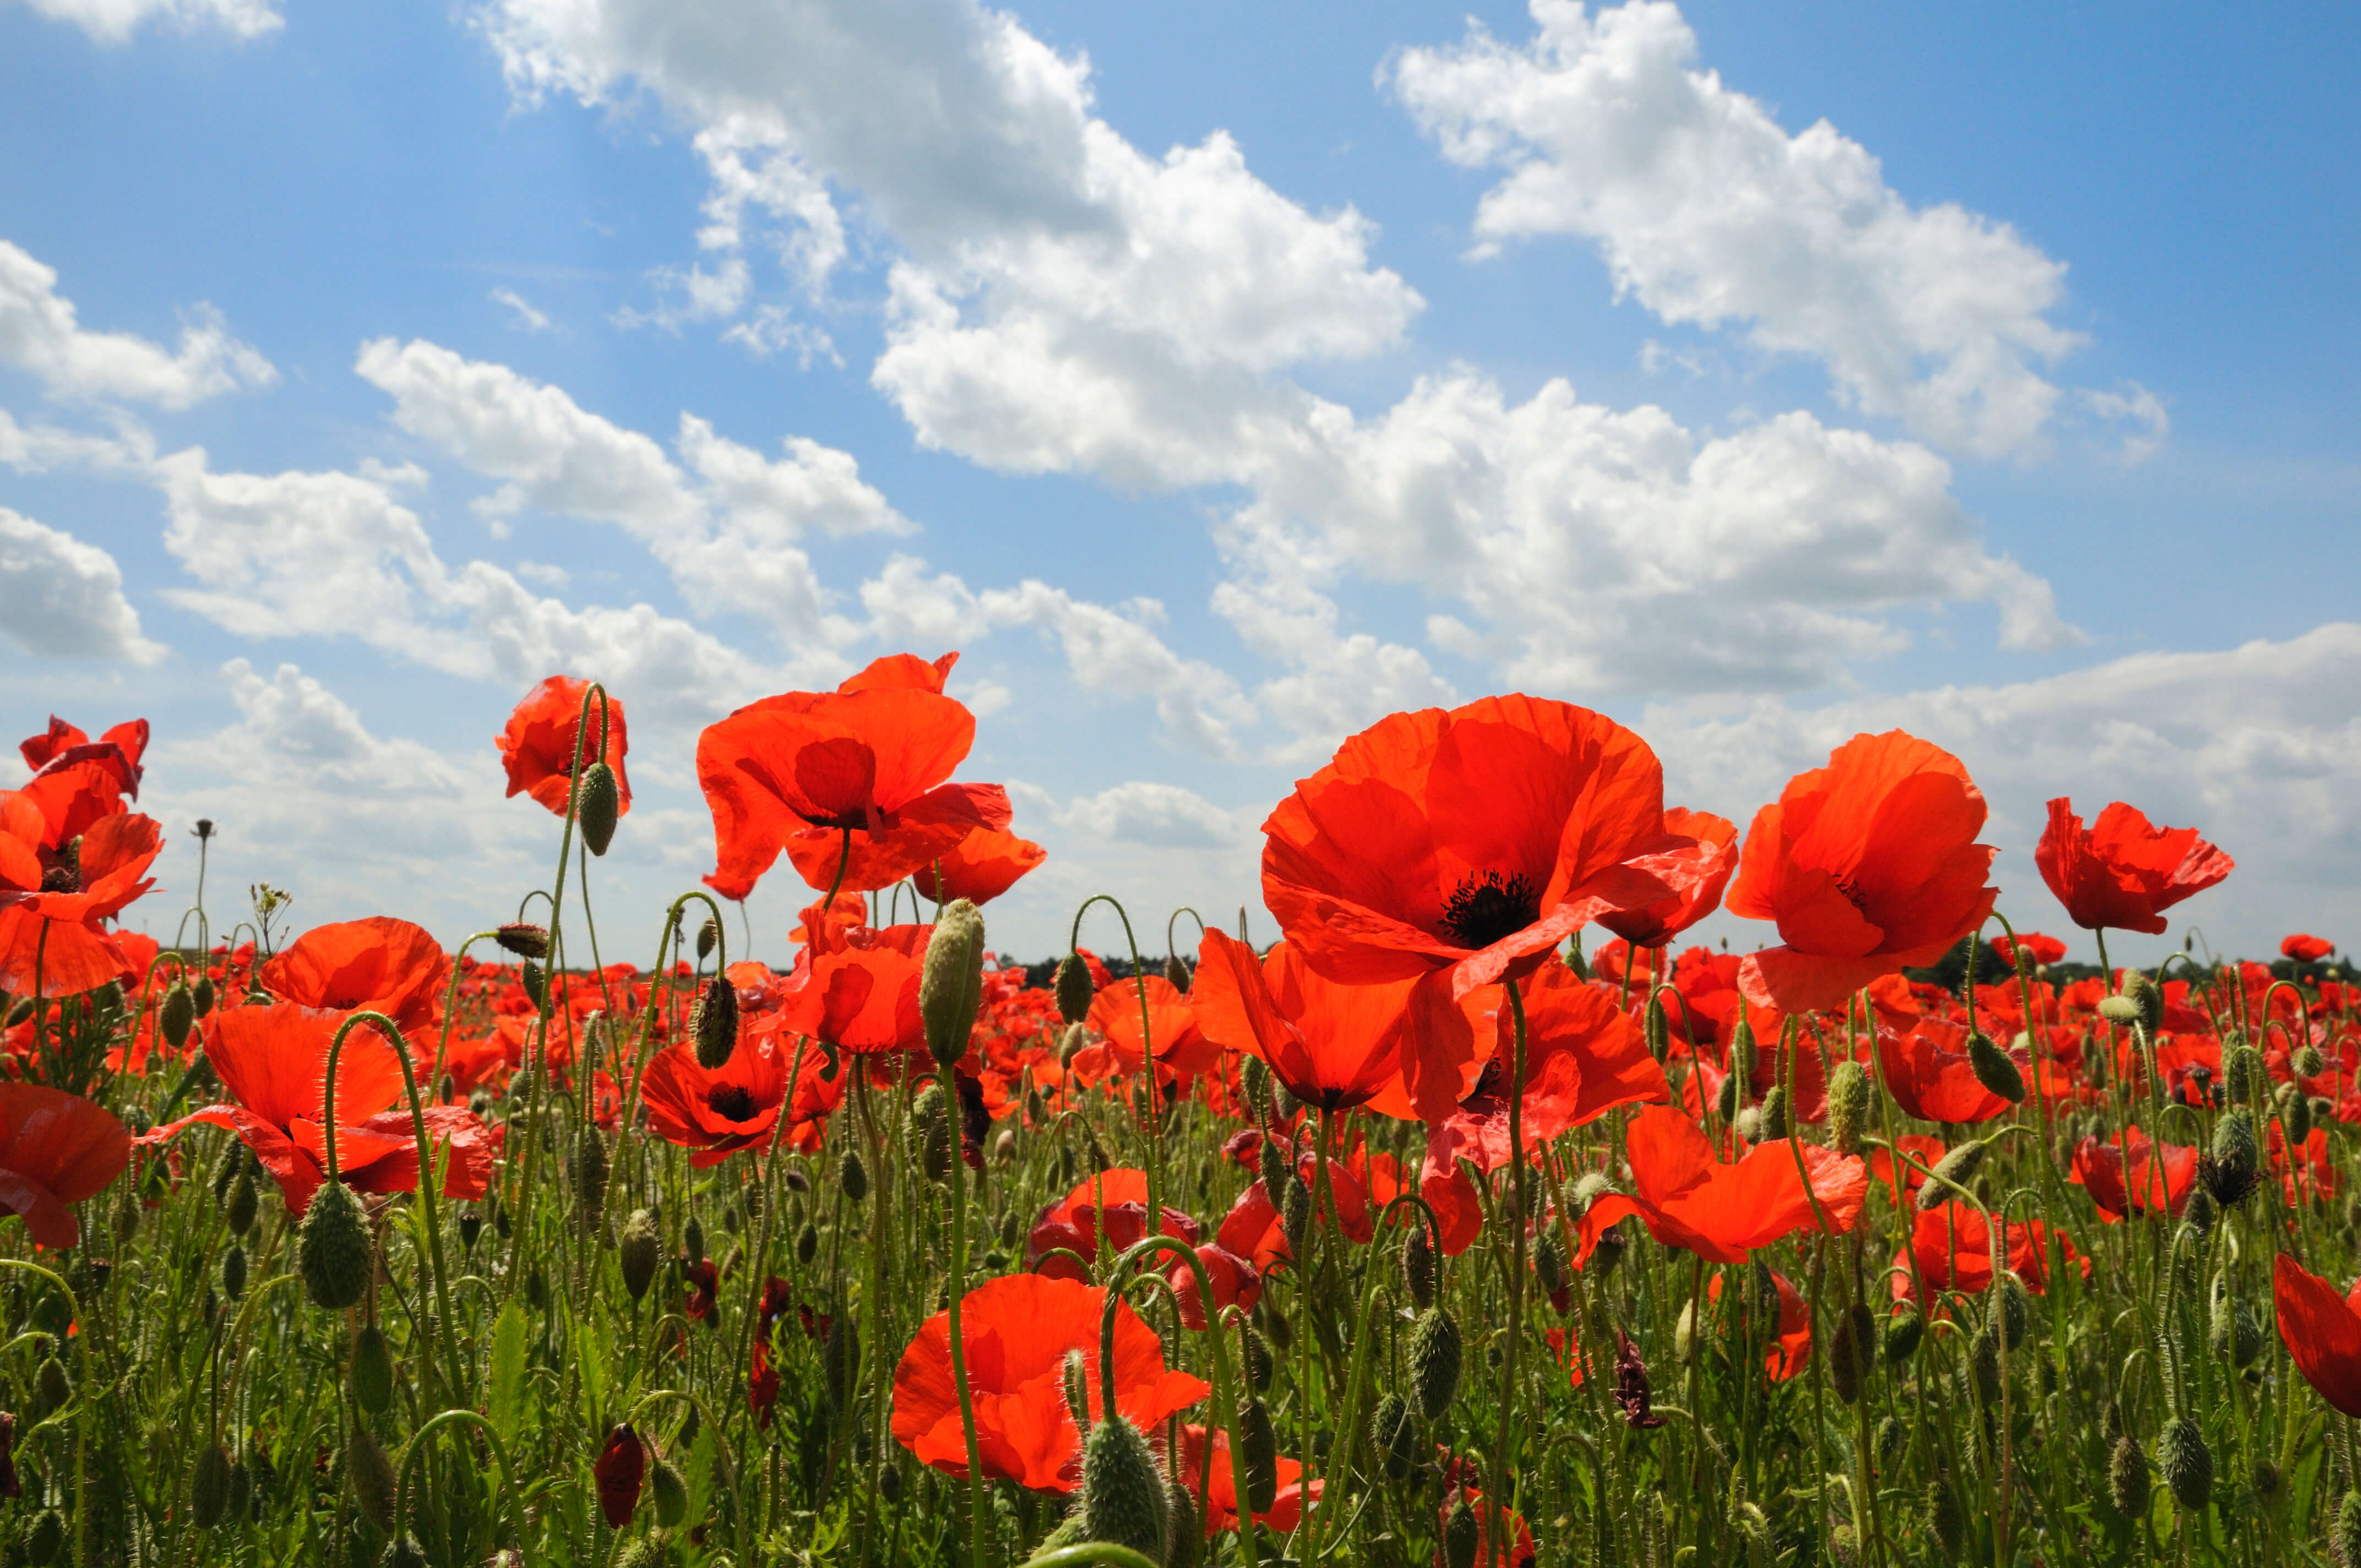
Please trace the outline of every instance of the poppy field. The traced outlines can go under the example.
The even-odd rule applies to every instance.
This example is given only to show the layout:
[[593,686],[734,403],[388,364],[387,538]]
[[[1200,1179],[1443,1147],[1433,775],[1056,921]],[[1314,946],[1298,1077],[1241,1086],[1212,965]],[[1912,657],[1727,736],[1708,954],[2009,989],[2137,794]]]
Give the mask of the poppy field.
[[[20,747],[30,775],[0,802],[0,1561],[8,1563],[1147,1565],[2324,1563],[2361,1568],[2361,1193],[2350,1189],[2361,1088],[2356,975],[2326,939],[2295,934],[2265,962],[2181,948],[2158,970],[2109,967],[2109,934],[2157,936],[2235,865],[2196,828],[2056,799],[2034,857],[2073,944],[2013,922],[1980,794],[1959,759],[1900,730],[1853,738],[1740,825],[1669,805],[1648,743],[1603,714],[1521,695],[1389,717],[1354,737],[1268,812],[1256,918],[1084,903],[1066,950],[1029,968],[993,949],[991,903],[1043,862],[999,785],[960,778],[976,721],[943,687],[955,659],[897,654],[828,690],[767,696],[706,728],[694,763],[713,821],[712,872],[664,908],[599,903],[590,870],[631,820],[626,693],[556,675],[525,696],[497,742],[516,810],[545,813],[551,874],[453,949],[396,911],[290,931],[285,894],[204,888],[211,823],[163,825],[138,810],[148,725],[51,726]],[[766,878],[803,884],[784,970],[747,958],[738,901]],[[199,874],[159,913],[152,862],[191,828]],[[1718,910],[1761,924],[1755,951],[1694,940]]]

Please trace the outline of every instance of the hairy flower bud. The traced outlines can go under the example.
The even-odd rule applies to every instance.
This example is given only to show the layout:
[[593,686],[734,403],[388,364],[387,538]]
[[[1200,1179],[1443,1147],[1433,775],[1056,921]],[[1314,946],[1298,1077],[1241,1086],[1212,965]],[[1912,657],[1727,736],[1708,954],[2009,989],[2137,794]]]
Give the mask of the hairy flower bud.
[[609,1178],[609,1161],[604,1138],[596,1126],[587,1122],[577,1127],[568,1157],[568,1170],[578,1212],[585,1223],[590,1223],[602,1212]]
[[222,1292],[226,1300],[235,1301],[241,1299],[248,1278],[249,1264],[244,1246],[234,1243],[223,1255],[220,1272]]
[[199,1530],[209,1530],[218,1526],[227,1511],[233,1463],[230,1453],[220,1443],[207,1443],[197,1452],[192,1477],[191,1521]]
[[840,1414],[849,1410],[858,1388],[862,1354],[857,1326],[849,1316],[838,1315],[830,1324],[822,1345],[822,1385],[829,1407]]
[[1858,1156],[1861,1134],[1868,1122],[1874,1092],[1868,1075],[1860,1063],[1850,1058],[1837,1064],[1828,1077],[1827,1087],[1828,1124],[1832,1145],[1841,1156]]
[[1374,1453],[1382,1461],[1388,1478],[1399,1480],[1406,1476],[1416,1458],[1416,1426],[1409,1404],[1397,1393],[1388,1393],[1378,1401],[1370,1417],[1369,1440]]
[[2113,1449],[2109,1470],[2109,1490],[2114,1507],[2128,1520],[2138,1521],[2148,1514],[2153,1490],[2151,1469],[2138,1444],[2128,1435],[2118,1438]]
[[709,914],[700,924],[694,943],[695,957],[700,963],[711,955],[720,939],[720,929],[718,920]]
[[1083,1539],[1127,1547],[1159,1563],[1165,1562],[1170,1547],[1170,1519],[1166,1480],[1144,1435],[1126,1418],[1116,1415],[1095,1423],[1083,1448],[1081,1505]]
[[361,1409],[371,1415],[382,1414],[391,1407],[395,1389],[395,1369],[388,1342],[380,1328],[373,1322],[364,1325],[355,1339],[350,1359],[349,1381],[354,1398]]
[[2135,1009],[2136,1023],[2151,1039],[2160,1031],[2165,1000],[2162,991],[2147,974],[2136,970],[2126,970],[2124,976],[2120,994]]
[[516,922],[500,926],[495,932],[495,940],[502,948],[522,958],[532,959],[544,959],[551,951],[547,928],[537,924]]
[[1907,1311],[1887,1319],[1883,1332],[1883,1355],[1888,1365],[1898,1368],[1907,1364],[1914,1356],[1924,1335],[1925,1321],[1916,1311]]
[[839,1181],[840,1190],[846,1198],[856,1202],[865,1200],[869,1190],[868,1175],[857,1153],[848,1146],[840,1164]]
[[576,817],[585,843],[592,854],[603,858],[612,839],[621,809],[619,782],[612,769],[603,760],[595,762],[584,770],[579,781]]
[[1425,1224],[1414,1224],[1404,1240],[1400,1260],[1404,1290],[1415,1307],[1423,1311],[1433,1305],[1440,1285],[1440,1264]]
[[1447,1307],[1437,1305],[1423,1311],[1414,1322],[1408,1347],[1411,1393],[1421,1411],[1429,1420],[1439,1419],[1450,1407],[1459,1388],[1464,1354],[1459,1327]]
[[1954,1562],[1960,1561],[1965,1522],[1956,1497],[1945,1481],[1938,1479],[1928,1483],[1926,1497],[1926,1520],[1928,1532],[1938,1543],[1944,1560]]
[[374,1245],[361,1201],[339,1180],[329,1180],[317,1190],[298,1230],[297,1266],[313,1303],[324,1310],[338,1310],[357,1305],[366,1295],[375,1266]]
[[1986,1090],[2014,1103],[2022,1102],[2026,1094],[2026,1086],[2022,1073],[2012,1058],[1979,1029],[1969,1036],[1968,1053],[1972,1074]]
[[2228,1110],[2217,1120],[2209,1153],[2200,1160],[2199,1178],[2216,1202],[2226,1208],[2235,1207],[2249,1196],[2259,1181],[2261,1153],[2252,1117],[2244,1107]]
[[1962,1144],[1952,1150],[1932,1168],[1932,1177],[1919,1189],[1915,1204],[1919,1212],[1931,1212],[1945,1202],[1956,1201],[1960,1196],[1959,1189],[1968,1188],[1984,1161],[1988,1146],[1984,1141],[1977,1140]]
[[2326,1061],[2319,1046],[2308,1044],[2300,1048],[2294,1055],[2291,1061],[2292,1070],[2299,1079],[2309,1079],[2317,1077],[2326,1070]]
[[2361,1568],[2361,1491],[2347,1490],[2336,1509],[2332,1525],[2330,1537],[2332,1551],[2340,1568]]
[[1751,1079],[1757,1062],[1756,1037],[1750,1023],[1742,1014],[1733,1027],[1730,1042],[1728,1062],[1730,1077],[1737,1079]]
[[690,1025],[698,1063],[708,1071],[718,1070],[729,1062],[735,1051],[739,1029],[739,1007],[735,988],[724,976],[717,975],[707,979],[691,1011]]
[[1456,1493],[1455,1501],[1446,1517],[1443,1530],[1443,1557],[1446,1568],[1474,1568],[1482,1545],[1481,1526],[1463,1490]]
[[1242,1355],[1247,1385],[1257,1394],[1267,1392],[1275,1375],[1276,1364],[1269,1343],[1260,1332],[1249,1326],[1245,1332],[1245,1348]]
[[686,1516],[689,1501],[686,1486],[679,1472],[667,1459],[658,1459],[652,1467],[649,1475],[649,1489],[658,1525],[666,1529],[676,1528]]
[[158,1031],[167,1045],[175,1052],[181,1050],[187,1042],[195,1020],[194,999],[187,981],[178,980],[167,992],[158,1012]]
[[925,954],[918,1002],[928,1046],[937,1062],[947,1067],[966,1053],[981,1003],[985,927],[974,904],[961,898],[943,907],[938,916]]
[[2157,1467],[2180,1508],[2193,1512],[2204,1508],[2211,1498],[2213,1476],[2213,1459],[2202,1433],[2195,1421],[2183,1416],[2168,1422],[2158,1440]]
[[232,1234],[240,1236],[246,1235],[255,1223],[259,1200],[259,1191],[251,1168],[241,1170],[231,1188],[225,1215]]
[[1095,989],[1087,964],[1077,953],[1071,953],[1060,961],[1054,975],[1054,994],[1061,1016],[1068,1025],[1080,1025],[1087,1015]]
[[2301,1145],[2308,1142],[2312,1128],[2313,1119],[2312,1102],[2292,1084],[2282,1088],[2279,1093],[2279,1113],[2287,1138],[2290,1144]]
[[620,1232],[617,1247],[620,1270],[627,1293],[635,1303],[643,1299],[661,1264],[661,1236],[653,1212],[642,1207],[632,1212]]
[[939,1083],[929,1083],[913,1099],[910,1114],[911,1129],[923,1172],[929,1180],[940,1185],[950,1181],[953,1157],[950,1124],[947,1097]]
[[391,1533],[396,1521],[396,1479],[392,1464],[374,1435],[365,1425],[354,1427],[346,1453],[347,1471],[360,1512],[382,1533]]
[[1238,1407],[1238,1424],[1250,1508],[1255,1513],[1268,1512],[1275,1500],[1277,1486],[1277,1444],[1275,1430],[1267,1404],[1258,1397],[1242,1400]]

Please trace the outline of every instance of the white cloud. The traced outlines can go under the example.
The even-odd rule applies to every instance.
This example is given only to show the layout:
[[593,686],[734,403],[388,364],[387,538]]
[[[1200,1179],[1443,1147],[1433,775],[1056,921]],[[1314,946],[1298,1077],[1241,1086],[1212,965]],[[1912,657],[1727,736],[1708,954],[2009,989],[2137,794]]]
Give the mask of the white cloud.
[[1579,0],[1530,0],[1536,31],[1525,44],[1502,43],[1477,26],[1455,48],[1405,49],[1388,65],[1384,79],[1450,159],[1507,171],[1478,205],[1474,231],[1487,246],[1533,235],[1576,235],[1598,243],[1620,287],[1664,320],[1711,328],[1740,322],[1763,349],[1822,359],[1846,400],[1870,412],[1898,417],[1928,440],[1986,456],[2036,451],[2060,394],[2040,370],[2081,341],[2048,318],[2062,295],[2064,269],[2012,229],[1953,203],[1915,208],[1886,184],[1877,159],[1823,120],[1791,137],[1764,105],[1696,66],[1697,38],[1675,5],[1634,3],[1589,14]]
[[27,652],[42,656],[97,658],[147,663],[160,658],[165,651],[142,636],[138,616],[124,596],[120,569],[108,552],[0,506],[0,629]]
[[1133,780],[1074,800],[1054,813],[1060,827],[1087,835],[1108,845],[1157,849],[1236,850],[1255,836],[1252,824],[1183,787],[1159,783]]
[[113,437],[72,431],[48,424],[20,425],[5,409],[0,409],[0,462],[21,473],[43,473],[60,469],[139,470],[154,460],[153,436],[137,422],[117,411],[114,417],[116,433]]
[[232,337],[218,313],[204,305],[191,311],[177,354],[136,334],[90,332],[80,326],[74,304],[57,292],[58,273],[13,244],[0,239],[0,363],[28,372],[55,398],[124,399],[176,410],[241,387],[269,386],[277,372],[258,352]]
[[489,291],[489,299],[506,307],[511,313],[511,326],[529,333],[540,333],[551,330],[553,326],[552,319],[512,289],[500,287]]
[[81,27],[96,42],[111,45],[125,44],[142,25],[153,21],[190,31],[215,26],[240,38],[254,38],[280,29],[284,20],[269,0],[27,0],[36,13]]

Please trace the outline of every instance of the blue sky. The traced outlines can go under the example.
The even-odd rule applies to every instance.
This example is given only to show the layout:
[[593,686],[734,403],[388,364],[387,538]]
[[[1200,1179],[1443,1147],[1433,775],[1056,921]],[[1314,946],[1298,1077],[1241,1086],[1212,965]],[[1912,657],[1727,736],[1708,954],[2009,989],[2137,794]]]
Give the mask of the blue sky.
[[[2052,14],[1886,6],[1111,5],[563,0],[339,8],[266,0],[31,0],[0,16],[0,726],[155,720],[148,809],[223,822],[217,883],[291,886],[302,920],[397,912],[456,937],[547,875],[550,820],[500,794],[489,739],[522,690],[555,669],[607,677],[631,709],[641,804],[595,883],[618,942],[712,862],[688,763],[697,727],[753,696],[830,681],[881,651],[963,649],[954,686],[983,716],[970,777],[1005,779],[1051,864],[991,912],[997,945],[1043,954],[1087,891],[1120,891],[1150,933],[1180,902],[1213,913],[1250,901],[1262,813],[1342,737],[1390,709],[1521,687],[1605,707],[1657,745],[1675,799],[1743,818],[1855,729],[1904,726],[1958,751],[1991,796],[2005,912],[2057,928],[2027,854],[2051,794],[2204,828],[2242,868],[2188,911],[2216,944],[2254,952],[2296,927],[2340,938],[2361,908],[2361,632],[2354,623],[2361,317],[2344,262],[2361,235],[2352,16],[2334,7]],[[795,889],[765,883],[751,905],[759,949],[779,958]],[[156,919],[194,883],[184,848],[166,861]]]

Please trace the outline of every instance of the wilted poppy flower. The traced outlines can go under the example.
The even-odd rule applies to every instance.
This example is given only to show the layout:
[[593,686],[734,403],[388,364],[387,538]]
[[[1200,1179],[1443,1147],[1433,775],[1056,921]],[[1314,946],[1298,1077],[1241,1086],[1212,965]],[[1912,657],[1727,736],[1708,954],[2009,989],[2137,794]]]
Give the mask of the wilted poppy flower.
[[[1180,1464],[1170,1466],[1177,1481],[1194,1499],[1202,1494],[1206,1501],[1203,1529],[1207,1538],[1237,1528],[1237,1506],[1227,1428],[1214,1427],[1208,1456],[1205,1427],[1185,1422],[1181,1427],[1182,1457]],[[1256,1521],[1282,1535],[1294,1530],[1301,1519],[1303,1491],[1301,1464],[1282,1454],[1275,1460],[1276,1486],[1270,1508],[1252,1515]],[[1314,1478],[1310,1488],[1315,1501],[1321,1493],[1322,1483]],[[1162,1432],[1159,1430],[1150,1440],[1162,1452]]]
[[2361,1286],[2341,1296],[2328,1281],[2309,1272],[2283,1251],[2274,1260],[2274,1302],[2278,1331],[2297,1367],[2316,1390],[2335,1409],[2349,1416],[2361,1416]]
[[[1028,1234],[1026,1267],[1053,1277],[1082,1279],[1085,1272],[1068,1258],[1047,1255],[1057,1248],[1071,1250],[1087,1262],[1096,1262],[1101,1232],[1119,1254],[1147,1237],[1147,1173],[1135,1168],[1116,1168],[1084,1178],[1066,1197],[1044,1207]],[[1167,1204],[1162,1210],[1158,1233],[1194,1245],[1201,1230],[1193,1217]]]
[[2334,951],[2334,943],[2309,934],[2293,934],[2283,938],[2280,948],[2281,955],[2299,963],[2312,963],[2327,958]]
[[1682,894],[1635,909],[1605,911],[1597,922],[1636,948],[1664,947],[1681,933],[1713,914],[1738,863],[1737,830],[1733,822],[1714,814],[1673,807],[1664,812],[1663,829],[1665,834],[1692,838],[1711,851],[1702,878]]
[[2199,1149],[2156,1144],[2138,1127],[2130,1127],[2118,1136],[2081,1138],[2073,1150],[2069,1180],[2085,1187],[2103,1220],[2117,1223],[2131,1215],[2162,1212],[2179,1215],[2197,1173]]
[[[1808,1306],[1785,1276],[1775,1271],[1769,1271],[1777,1303],[1777,1331],[1765,1351],[1764,1368],[1771,1382],[1782,1382],[1799,1375],[1809,1363],[1813,1343],[1812,1324]],[[1719,1302],[1723,1289],[1724,1277],[1717,1273],[1708,1283],[1708,1299]],[[1734,1315],[1742,1320],[1744,1301],[1741,1296],[1741,1311]]]
[[1260,1058],[1282,1085],[1300,1101],[1335,1112],[1366,1102],[1399,1074],[1399,1040],[1405,1026],[1403,1008],[1411,980],[1379,985],[1345,985],[1327,980],[1308,967],[1298,946],[1281,941],[1257,961],[1250,947],[1210,928],[1202,940],[1198,968],[1189,998],[1200,1027],[1217,1045]]
[[[280,1187],[291,1213],[303,1213],[325,1174],[325,1069],[332,1041],[346,1014],[283,1003],[219,1008],[206,1020],[205,1055],[236,1102],[214,1104],[149,1131],[140,1141],[159,1146],[197,1123],[225,1127],[244,1141]],[[380,1033],[366,1025],[356,1027],[337,1058],[336,1149],[341,1179],[357,1191],[380,1193],[414,1190],[419,1179],[417,1150],[400,1060]],[[479,1199],[487,1190],[502,1136],[465,1108],[433,1104],[423,1111],[430,1144],[450,1146],[445,1194],[457,1199]]]
[[2063,959],[2068,949],[2063,940],[2037,932],[2027,931],[2018,933],[2014,940],[2004,935],[1993,939],[1992,945],[2006,961],[2015,963],[2020,948],[2038,966],[2057,963]]
[[[1082,1352],[1088,1397],[1094,1416],[1103,1416],[1106,1399],[1100,1362],[1104,1291],[1077,1281],[1019,1273],[986,1281],[961,1299],[963,1356],[984,1473],[1037,1490],[1071,1492],[1080,1481],[1081,1439],[1065,1398],[1062,1367],[1069,1351]],[[967,1475],[967,1453],[958,1391],[952,1378],[948,1311],[928,1318],[904,1354],[895,1375],[892,1434],[920,1461],[953,1476]],[[1115,1410],[1147,1431],[1211,1393],[1209,1383],[1165,1366],[1159,1336],[1125,1301],[1116,1307],[1113,1386]]]
[[630,1424],[624,1423],[612,1428],[592,1468],[602,1513],[610,1528],[619,1530],[629,1525],[636,1510],[646,1467],[646,1453],[642,1442]]
[[1016,882],[1046,861],[1046,850],[1003,828],[977,828],[951,850],[916,869],[912,879],[918,893],[939,905],[964,898],[979,906],[1008,891]]
[[[649,1063],[640,1086],[651,1130],[668,1142],[692,1150],[691,1166],[702,1169],[718,1164],[741,1148],[769,1144],[786,1095],[789,1064],[776,1033],[763,1032],[741,1042],[719,1069],[708,1069],[697,1060],[695,1041],[684,1039],[664,1047]],[[816,1047],[807,1051],[807,1071],[818,1071],[824,1055]]]
[[[1908,1033],[1881,1026],[1877,1031],[1879,1063],[1888,1091],[1904,1113],[1922,1120],[1954,1124],[1978,1123],[2008,1113],[2015,1103],[1984,1086],[1975,1075],[1968,1052],[1968,1032],[1965,1026],[1922,1015]],[[2026,1053],[2013,1050],[2008,1053],[2023,1071],[2030,1067]]]
[[1627,1129],[1628,1157],[1637,1193],[1603,1195],[1589,1205],[1579,1228],[1581,1262],[1587,1260],[1600,1233],[1626,1214],[1638,1214],[1659,1242],[1688,1248],[1711,1262],[1732,1263],[1799,1230],[1819,1229],[1812,1202],[1816,1197],[1828,1234],[1845,1234],[1854,1226],[1867,1196],[1867,1172],[1862,1161],[1812,1144],[1800,1146],[1811,1186],[1807,1191],[1796,1168],[1794,1146],[1781,1140],[1753,1148],[1734,1164],[1720,1163],[1705,1134],[1685,1113],[1665,1105],[1641,1109]]
[[1601,715],[1562,703],[1514,696],[1389,717],[1345,742],[1331,762],[1300,784],[1265,822],[1264,900],[1311,968],[1345,984],[1420,981],[1409,996],[1415,1021],[1402,1058],[1405,1088],[1421,1116],[1442,1117],[1461,1096],[1476,1044],[1455,1003],[1471,990],[1531,969],[1576,929],[1604,914],[1679,897],[1708,874],[1715,851],[1693,839],[1664,832],[1661,764],[1642,739]]
[[1997,850],[1972,841],[1986,819],[1986,804],[1958,759],[1928,742],[1894,730],[1856,737],[1832,753],[1828,766],[1799,773],[1753,820],[1727,903],[1732,914],[1776,921],[1784,945],[1745,956],[1741,965],[1741,988],[1751,1002],[1792,1013],[1840,1005],[1848,994],[1883,974],[1932,962],[1990,914],[1998,893],[1983,882]]
[[368,1011],[384,1014],[406,1032],[432,1023],[449,971],[446,955],[430,933],[407,921],[383,916],[315,927],[262,965],[258,975],[260,987],[280,1001],[343,1012]]
[[0,1081],[0,1211],[23,1216],[34,1242],[53,1251],[73,1247],[79,1240],[78,1222],[71,1207],[103,1191],[122,1173],[129,1158],[130,1134],[114,1115],[87,1099],[41,1085]]
[[[570,800],[584,696],[591,683],[572,677],[555,674],[537,685],[516,707],[497,742],[507,774],[509,798],[524,792],[551,812],[564,817]],[[621,812],[628,812],[632,797],[623,764],[628,746],[622,703],[609,694],[606,699],[607,727],[603,759],[615,774]],[[583,769],[602,759],[597,749],[598,711],[595,699],[591,705],[589,736],[579,740]]]
[[150,733],[148,721],[141,718],[109,728],[95,742],[83,730],[52,715],[46,731],[20,741],[20,754],[38,778],[85,764],[94,764],[113,776],[120,792],[136,799],[144,773],[142,759]]
[[2226,878],[2235,862],[2191,828],[2158,828],[2137,809],[2121,801],[2109,804],[2087,830],[2067,796],[2048,801],[2048,821],[2034,856],[2046,883],[2077,925],[2088,928],[2117,928],[2158,935],[2168,928],[2162,911]]
[[808,884],[824,889],[838,883],[853,892],[888,886],[956,849],[975,828],[1005,828],[1011,817],[1006,793],[998,785],[947,783],[973,743],[973,718],[961,704],[922,684],[901,684],[911,670],[897,664],[879,682],[875,664],[832,693],[787,693],[744,707],[701,732],[697,772],[715,823],[719,865],[707,882],[727,896],[743,898],[785,850]]

